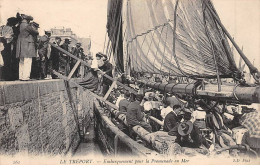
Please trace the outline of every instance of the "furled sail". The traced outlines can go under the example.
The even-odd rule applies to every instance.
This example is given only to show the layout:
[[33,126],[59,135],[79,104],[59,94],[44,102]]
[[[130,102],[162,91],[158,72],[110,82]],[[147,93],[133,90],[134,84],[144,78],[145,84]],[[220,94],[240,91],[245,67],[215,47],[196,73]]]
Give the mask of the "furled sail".
[[[108,11],[108,24],[107,22],[108,33],[113,46],[118,48],[116,59],[116,63],[121,66],[123,71],[129,68],[133,71],[138,72],[146,72],[164,74],[168,74],[176,76],[213,77],[217,76],[217,72],[221,76],[230,77],[237,69],[234,65],[234,59],[225,35],[222,30],[215,21],[206,4],[215,11],[212,3],[208,0],[125,0],[121,1],[117,0],[109,0]],[[120,42],[124,45],[119,46]],[[118,12],[112,12],[113,10]]]
[[122,0],[108,0],[108,5],[107,24],[107,28],[108,36],[110,40],[112,48],[112,50],[115,56],[114,59],[115,63],[117,66],[117,70],[122,72],[124,71],[123,52],[122,30],[122,20],[121,16],[122,8]]

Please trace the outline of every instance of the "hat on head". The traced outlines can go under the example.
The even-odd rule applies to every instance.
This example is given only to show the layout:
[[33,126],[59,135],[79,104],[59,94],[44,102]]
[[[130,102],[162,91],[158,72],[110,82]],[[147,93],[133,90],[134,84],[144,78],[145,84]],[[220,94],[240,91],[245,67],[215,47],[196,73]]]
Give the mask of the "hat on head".
[[18,19],[15,17],[11,17],[7,19],[7,23],[12,24],[10,25],[14,25],[18,23]]
[[72,41],[68,38],[66,38],[65,41],[65,43],[70,43]]
[[81,45],[82,44],[78,42],[78,43],[75,44],[81,46]]
[[33,20],[33,17],[28,15],[22,14],[21,15],[22,19],[31,20]]
[[142,94],[137,94],[136,96],[136,100],[142,101],[141,100],[143,99],[144,95]]
[[96,55],[96,57],[101,57],[99,58],[103,57],[107,58],[108,57],[104,54],[100,52],[99,51]]
[[39,28],[39,24],[35,22],[30,23],[37,28]]
[[55,40],[61,40],[61,37],[55,37]]
[[45,31],[45,34],[51,34],[51,31]]
[[165,101],[167,105],[172,105],[172,106],[176,105],[180,105],[181,107],[181,104],[175,96],[171,97],[167,97]]
[[126,98],[129,98],[131,95],[132,94],[128,91],[126,91],[124,95],[125,95]]
[[178,132],[181,136],[185,136],[191,133],[193,129],[193,125],[191,121],[187,121],[180,123],[178,127]]
[[150,98],[154,98],[155,96],[155,94],[156,93],[152,92],[147,96]]

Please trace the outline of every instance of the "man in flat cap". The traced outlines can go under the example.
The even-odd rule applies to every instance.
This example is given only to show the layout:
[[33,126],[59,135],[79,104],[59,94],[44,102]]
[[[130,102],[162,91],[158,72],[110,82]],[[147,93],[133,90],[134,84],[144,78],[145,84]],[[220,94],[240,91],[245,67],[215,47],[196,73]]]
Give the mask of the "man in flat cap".
[[[40,58],[39,63],[40,63],[39,68],[40,69],[39,72],[39,78],[42,79],[47,78],[47,61],[50,57],[50,45],[48,44],[50,39],[51,33],[51,31],[45,31],[45,35],[41,36],[39,41],[38,52]],[[52,75],[50,74],[48,73],[48,75]]]
[[[81,48],[81,43],[77,42],[79,43],[76,43],[76,46],[72,48],[72,51],[70,52],[78,58],[82,59],[81,56],[81,52],[80,54],[81,50],[80,52]],[[72,69],[75,65],[77,61],[78,60],[72,59],[70,65],[70,69]],[[78,66],[76,70],[74,73],[73,77],[78,77],[79,76],[78,72],[79,68]]]
[[36,46],[34,37],[38,35],[39,34],[37,29],[33,26],[28,23],[32,20],[33,20],[33,17],[22,14],[21,17],[22,17],[22,21],[20,25],[20,33],[18,37],[17,44],[16,53],[16,57],[20,59],[19,64],[19,79],[22,80],[29,80],[30,78],[31,68],[32,62],[32,58],[36,57]]
[[[65,75],[68,75],[70,72],[70,63],[72,59],[70,57],[63,53],[61,53],[61,60],[62,60],[64,61],[61,61],[65,63],[61,64],[60,65],[61,68],[59,69],[64,69],[65,73]],[[61,46],[61,48],[69,52],[69,46],[71,42],[72,41],[68,38],[67,37],[64,41],[64,42]]]

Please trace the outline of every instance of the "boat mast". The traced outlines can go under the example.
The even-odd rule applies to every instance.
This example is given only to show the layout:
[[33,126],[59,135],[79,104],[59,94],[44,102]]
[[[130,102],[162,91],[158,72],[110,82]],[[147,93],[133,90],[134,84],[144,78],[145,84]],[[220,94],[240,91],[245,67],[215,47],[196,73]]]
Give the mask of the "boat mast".
[[260,73],[257,68],[253,65],[245,55],[243,52],[236,43],[227,30],[221,22],[219,18],[209,5],[209,1],[207,0],[206,1],[206,6],[209,10],[212,15],[222,29],[223,31],[227,36],[232,43],[234,47],[235,47],[239,54],[242,58],[248,67],[250,71],[250,72],[258,84],[260,81]]

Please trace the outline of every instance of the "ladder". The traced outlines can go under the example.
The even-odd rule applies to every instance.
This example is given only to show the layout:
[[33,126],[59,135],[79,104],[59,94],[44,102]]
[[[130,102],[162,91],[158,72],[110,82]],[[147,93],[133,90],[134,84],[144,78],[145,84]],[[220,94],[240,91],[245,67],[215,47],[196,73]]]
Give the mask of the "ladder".
[[[72,80],[70,80],[73,75],[80,64],[82,64],[87,67],[90,68],[91,66],[89,63],[75,56],[67,51],[56,45],[50,42],[49,43],[49,44],[57,49],[68,56],[78,61],[76,63],[74,66],[68,76],[63,75],[60,73],[54,70],[52,70],[52,73],[56,75],[60,78],[71,83],[72,83],[79,88],[90,94],[97,99],[111,107],[117,110],[118,110],[118,107],[114,104],[108,101],[107,99],[116,84],[122,87],[132,93],[136,95],[137,93],[137,91],[132,88],[125,85],[118,81],[117,78],[113,78],[104,73],[105,72],[100,71],[101,74],[105,77],[114,82],[112,84],[110,87],[104,97],[102,97],[91,91],[83,87],[76,82]],[[163,126],[162,122],[152,116],[149,116],[150,119],[162,126]]]
[[54,70],[52,70],[52,73],[56,75],[60,78],[64,80],[72,83],[78,87],[89,93],[94,97],[99,100],[105,103],[113,108],[118,110],[118,107],[116,106],[112,103],[108,101],[107,100],[108,97],[113,89],[116,85],[116,84],[122,87],[130,92],[130,93],[137,94],[137,91],[132,88],[125,85],[118,81],[117,78],[113,78],[109,76],[102,71],[100,69],[100,72],[103,76],[107,78],[113,82],[104,97],[102,97],[87,89],[86,89],[80,85],[76,82],[71,80],[72,77],[76,70],[79,66],[81,64],[88,67],[89,69],[91,66],[91,64],[79,58],[65,50],[58,46],[50,42],[49,43],[50,45],[73,59],[77,60],[76,64],[74,66],[68,75],[68,76],[63,75],[60,73]]

